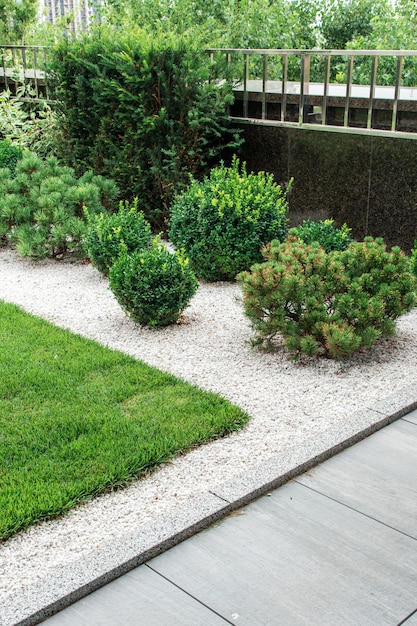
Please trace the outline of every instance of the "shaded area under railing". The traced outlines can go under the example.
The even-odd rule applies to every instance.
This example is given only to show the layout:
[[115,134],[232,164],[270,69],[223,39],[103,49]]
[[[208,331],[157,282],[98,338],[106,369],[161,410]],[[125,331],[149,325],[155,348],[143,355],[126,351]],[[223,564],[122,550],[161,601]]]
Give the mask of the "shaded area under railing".
[[322,130],[365,134],[417,138],[417,87],[412,85],[417,83],[417,50],[330,50],[324,51],[308,50],[208,49],[213,61],[222,58],[226,60],[224,79],[232,85],[235,93],[235,103],[230,112],[232,119],[241,122]]

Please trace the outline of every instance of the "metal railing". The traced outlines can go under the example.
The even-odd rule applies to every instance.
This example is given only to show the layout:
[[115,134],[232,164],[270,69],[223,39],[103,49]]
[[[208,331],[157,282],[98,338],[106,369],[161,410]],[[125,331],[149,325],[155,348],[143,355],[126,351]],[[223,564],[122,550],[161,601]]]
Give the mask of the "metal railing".
[[0,87],[15,93],[18,88],[23,86],[27,88],[27,97],[21,99],[34,100],[42,100],[49,99],[49,92],[45,69],[48,61],[47,47],[43,46],[9,45],[0,45],[0,55],[1,59],[0,72]]
[[[378,135],[417,138],[417,114],[411,129],[402,127],[398,111],[417,112],[417,50],[317,50],[213,48],[208,50],[212,61],[220,56],[226,58],[227,66],[224,79],[232,84],[237,102],[241,102],[241,111],[238,115],[231,112],[232,119],[241,122],[323,130]],[[378,111],[384,111],[383,123],[376,120]],[[406,64],[408,85],[404,85],[404,70]],[[352,113],[361,111],[360,120]],[[338,116],[331,115],[337,110]]]
[[[233,87],[235,94],[235,104],[230,111],[231,118],[237,122],[365,134],[417,138],[417,50],[315,50],[214,48],[207,51],[212,59],[222,59],[226,61],[224,77]],[[0,45],[0,87],[15,93],[19,86],[27,88],[27,100],[50,100],[47,72],[48,48],[43,46]]]

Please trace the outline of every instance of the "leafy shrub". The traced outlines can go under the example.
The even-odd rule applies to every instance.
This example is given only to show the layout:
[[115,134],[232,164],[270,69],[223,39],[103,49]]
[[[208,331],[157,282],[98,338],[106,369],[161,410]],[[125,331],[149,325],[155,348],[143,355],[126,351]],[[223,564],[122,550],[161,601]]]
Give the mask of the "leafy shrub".
[[100,271],[107,276],[110,268],[119,256],[121,250],[130,253],[150,245],[152,238],[150,224],[145,220],[143,212],[138,210],[138,202],[137,197],[131,206],[128,201],[120,201],[118,212],[113,214],[102,213],[90,215],[87,211],[88,230],[84,243],[84,247],[94,266]]
[[414,247],[412,251],[411,252],[411,260],[410,262],[413,273],[417,276],[417,240],[415,240],[414,243]]
[[335,357],[347,355],[361,348],[368,348],[380,337],[392,335],[395,331],[394,320],[416,304],[416,280],[410,271],[408,259],[397,246],[388,253],[382,239],[367,237],[362,243],[354,242],[344,251],[332,251],[327,254],[318,243],[306,244],[300,241],[272,242],[264,251],[266,262],[252,266],[251,271],[240,274],[238,279],[243,288],[245,313],[250,319],[256,334],[256,342],[269,341],[279,332],[285,340],[284,346],[293,354],[304,353],[311,356],[320,353]]
[[0,209],[0,237],[14,244],[21,255],[42,258],[48,256],[56,257],[67,252],[76,252],[82,254],[82,241],[86,233],[87,226],[83,216],[86,207],[91,214],[102,211],[113,203],[117,194],[117,189],[113,181],[107,180],[88,171],[80,179],[76,178],[72,169],[60,165],[55,157],[50,157],[45,160],[32,153],[26,153],[16,165],[16,177],[12,177],[9,169],[0,169],[0,193],[3,199]]
[[136,321],[143,325],[154,326],[166,326],[174,323],[178,320],[179,316],[197,290],[198,283],[183,252],[179,250],[172,254],[160,241],[160,237],[155,237],[151,247],[136,251],[131,254],[122,253],[110,269],[109,274],[110,287],[119,303],[128,314]]
[[333,250],[345,250],[353,241],[350,235],[351,229],[344,223],[340,229],[333,226],[334,219],[320,220],[316,222],[309,219],[294,228],[290,229],[289,236],[298,238],[307,244],[317,242],[323,247],[326,252]]
[[8,168],[10,171],[12,177],[14,177],[17,163],[23,156],[23,152],[21,148],[13,144],[7,140],[2,140],[0,143],[0,168]]
[[27,93],[28,86],[24,85],[17,88],[15,97],[7,90],[0,93],[0,138],[8,140],[23,149],[32,151],[43,157],[53,154],[63,139],[60,135],[57,113],[45,102],[28,102],[32,93]]
[[273,175],[263,172],[247,174],[245,164],[240,165],[238,158],[234,157],[231,167],[225,167],[224,162],[211,170],[210,175],[201,182],[192,179],[188,189],[178,196],[171,207],[171,220],[169,230],[169,238],[176,248],[184,248],[196,275],[207,280],[233,280],[240,271],[247,269],[254,263],[262,259],[261,247],[273,239],[283,240],[287,232],[287,191],[283,193],[280,186],[273,182]]
[[172,199],[177,192],[187,185],[189,173],[199,173],[225,148],[240,145],[240,131],[231,128],[226,108],[233,98],[232,88],[225,83],[220,84],[216,77],[224,71],[224,63],[212,62],[195,38],[164,33],[147,34],[136,28],[123,32],[103,26],[75,40],[63,39],[57,46],[51,68],[56,80],[56,97],[63,116],[65,136],[61,146],[63,156],[76,168],[92,167],[96,172],[114,178],[127,198],[140,197],[145,215],[155,229],[163,230]]

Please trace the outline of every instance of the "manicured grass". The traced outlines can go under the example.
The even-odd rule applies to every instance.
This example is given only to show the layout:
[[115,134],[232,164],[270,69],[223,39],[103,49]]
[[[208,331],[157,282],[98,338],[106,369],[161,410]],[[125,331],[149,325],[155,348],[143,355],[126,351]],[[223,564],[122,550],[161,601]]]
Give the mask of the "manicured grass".
[[192,446],[223,435],[243,426],[249,418],[244,412],[219,396],[203,391],[120,353],[56,327],[11,305],[0,301],[0,537],[5,538],[39,520],[60,514],[80,501],[109,488],[119,485]]

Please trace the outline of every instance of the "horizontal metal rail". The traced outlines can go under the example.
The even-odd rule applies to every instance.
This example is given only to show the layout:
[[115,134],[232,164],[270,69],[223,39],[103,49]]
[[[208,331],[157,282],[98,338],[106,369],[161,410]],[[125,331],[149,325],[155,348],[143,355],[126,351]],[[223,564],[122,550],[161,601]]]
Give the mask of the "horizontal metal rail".
[[[232,119],[239,122],[294,127],[312,130],[325,130],[363,134],[417,138],[417,86],[403,86],[404,59],[415,58],[416,84],[417,80],[417,50],[319,50],[211,48],[207,50],[212,60],[219,55],[226,55],[228,69],[225,73],[225,80],[229,81],[234,90],[237,102],[241,99],[243,103],[242,114],[231,114]],[[395,69],[392,84],[378,84],[378,68],[382,57],[387,57]],[[360,70],[366,58],[367,84],[355,83],[355,72]],[[400,111],[415,113],[415,120],[406,120],[410,128],[401,128],[399,117]],[[261,111],[255,114],[253,104],[260,100],[262,104]],[[355,121],[355,114],[363,108],[363,121]],[[331,116],[330,112],[339,113],[339,120]],[[377,120],[383,110],[384,122]],[[271,76],[273,61],[275,73]],[[314,71],[314,80],[310,79]]]

